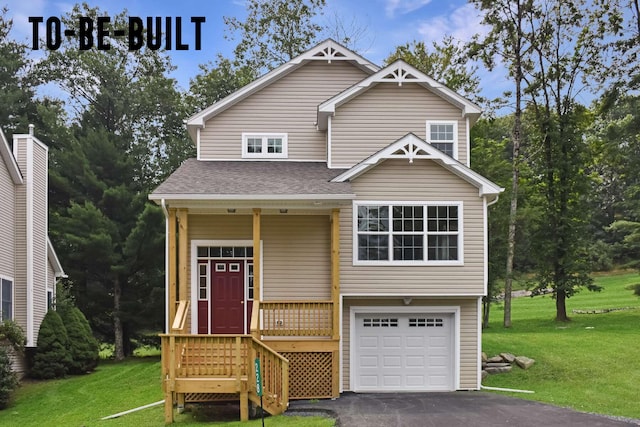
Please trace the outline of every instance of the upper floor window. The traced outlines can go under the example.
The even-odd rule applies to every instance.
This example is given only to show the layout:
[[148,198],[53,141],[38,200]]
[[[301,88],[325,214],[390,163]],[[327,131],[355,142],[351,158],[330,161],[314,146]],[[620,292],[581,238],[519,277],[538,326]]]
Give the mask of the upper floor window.
[[392,263],[399,264],[462,264],[462,203],[446,203],[415,203],[397,204],[377,203],[373,204],[357,203],[354,207],[354,246],[356,250],[354,256],[354,263],[380,265]]
[[9,279],[5,278],[0,278],[0,318],[2,321],[7,320],[13,320],[13,281]]
[[458,146],[457,139],[457,122],[453,121],[427,121],[426,127],[427,142],[429,143],[439,150],[452,157],[457,158],[457,150]]
[[242,133],[242,158],[288,158],[287,134],[265,133],[260,134],[248,133]]

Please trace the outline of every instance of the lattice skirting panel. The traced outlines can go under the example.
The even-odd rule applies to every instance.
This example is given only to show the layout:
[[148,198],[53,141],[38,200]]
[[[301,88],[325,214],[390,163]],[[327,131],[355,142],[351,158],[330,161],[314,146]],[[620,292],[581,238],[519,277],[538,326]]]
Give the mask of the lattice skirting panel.
[[282,352],[281,355],[289,360],[289,395],[290,399],[332,398],[332,352]]
[[238,400],[238,395],[233,393],[229,394],[219,393],[185,393],[185,402],[188,403],[204,402],[227,401],[231,401]]

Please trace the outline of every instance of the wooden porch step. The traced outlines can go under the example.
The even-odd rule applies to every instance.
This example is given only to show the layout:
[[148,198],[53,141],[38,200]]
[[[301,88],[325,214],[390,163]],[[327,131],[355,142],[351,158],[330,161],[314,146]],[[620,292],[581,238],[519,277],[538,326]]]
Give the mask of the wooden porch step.
[[173,391],[177,393],[237,393],[249,390],[248,389],[248,376],[242,376],[239,384],[237,378],[176,378]]

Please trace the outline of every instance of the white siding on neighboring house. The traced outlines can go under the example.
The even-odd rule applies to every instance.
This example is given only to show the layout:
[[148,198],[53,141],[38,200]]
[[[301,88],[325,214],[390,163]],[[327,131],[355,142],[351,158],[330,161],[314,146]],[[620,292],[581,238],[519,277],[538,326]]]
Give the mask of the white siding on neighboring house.
[[371,155],[411,132],[422,139],[426,139],[426,129],[427,121],[457,121],[458,137],[458,160],[465,164],[467,160],[467,148],[466,119],[462,117],[461,110],[423,87],[415,83],[406,83],[401,86],[393,83],[381,83],[338,107],[331,123],[331,167],[336,168],[351,167]]
[[15,195],[16,187],[5,163],[0,156],[0,276],[14,278],[15,272],[14,268],[15,247],[14,227],[15,219]]
[[286,133],[288,137],[288,159],[304,161],[326,161],[326,133],[316,130],[317,105],[364,78],[367,74],[345,61],[311,61],[258,92],[243,100],[208,121],[200,133],[200,145],[199,160],[239,160],[242,156],[242,133]]
[[33,141],[33,256],[33,344],[37,343],[39,326],[47,311],[47,285],[48,281],[47,274],[48,261],[47,252],[47,179],[48,175],[47,148]]
[[16,321],[24,328],[27,338],[27,346],[36,346],[38,330],[47,308],[46,290],[47,286],[47,207],[48,151],[47,147],[31,135],[16,135],[14,139],[14,154],[24,178],[24,185],[18,186],[16,196],[16,286],[15,293]]
[[416,160],[411,164],[405,160],[388,160],[353,180],[352,187],[358,201],[418,201],[463,202],[463,229],[464,265],[436,266],[417,265],[413,266],[354,266],[353,257],[353,214],[351,208],[341,209],[341,290],[342,294],[363,293],[374,295],[482,295],[484,291],[484,235],[483,200],[478,197],[478,189],[429,160]]
[[[14,294],[14,319],[27,333],[27,289],[26,287],[27,279],[27,185],[26,180],[24,184],[17,187],[16,192],[15,243],[15,271]],[[14,138],[14,154],[21,170],[26,179],[26,175],[27,154],[25,137],[19,143]]]

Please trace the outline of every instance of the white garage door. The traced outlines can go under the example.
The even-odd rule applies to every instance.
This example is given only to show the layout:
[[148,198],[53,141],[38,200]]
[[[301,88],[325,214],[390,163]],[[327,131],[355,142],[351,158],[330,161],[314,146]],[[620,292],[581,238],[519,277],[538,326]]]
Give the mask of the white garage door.
[[355,391],[449,391],[454,389],[453,315],[444,313],[432,314],[417,313],[413,314],[404,313],[388,314],[358,313],[355,317],[356,326],[355,347]]

